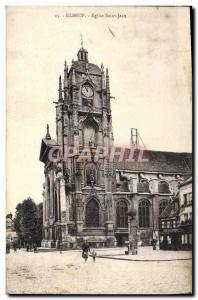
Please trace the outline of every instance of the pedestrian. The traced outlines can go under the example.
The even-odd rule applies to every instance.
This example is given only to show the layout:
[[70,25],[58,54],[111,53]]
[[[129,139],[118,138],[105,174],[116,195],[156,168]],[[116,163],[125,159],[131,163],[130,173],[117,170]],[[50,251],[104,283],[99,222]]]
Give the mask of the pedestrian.
[[94,249],[93,248],[90,252],[91,255],[93,259],[93,262],[95,262],[97,253],[96,253]]
[[82,257],[86,260],[84,261],[87,262],[88,256],[88,252],[87,251],[83,251],[82,253]]
[[37,251],[37,246],[35,242],[33,245],[34,253],[38,252]]
[[10,244],[8,242],[6,245],[6,253],[10,253]]
[[15,242],[13,244],[13,248],[14,252],[17,252],[17,246]]
[[27,242],[26,247],[26,251],[29,252],[29,244]]
[[85,260],[86,263],[88,258],[88,253],[90,250],[89,245],[86,241],[84,244],[83,242],[82,249],[82,256]]

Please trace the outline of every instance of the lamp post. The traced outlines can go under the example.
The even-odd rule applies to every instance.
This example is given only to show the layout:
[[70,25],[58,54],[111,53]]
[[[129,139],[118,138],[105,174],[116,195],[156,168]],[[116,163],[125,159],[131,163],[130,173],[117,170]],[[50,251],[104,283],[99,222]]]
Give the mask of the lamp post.
[[137,235],[137,227],[136,210],[133,208],[128,211],[129,229],[129,254],[136,255],[138,254],[138,250]]

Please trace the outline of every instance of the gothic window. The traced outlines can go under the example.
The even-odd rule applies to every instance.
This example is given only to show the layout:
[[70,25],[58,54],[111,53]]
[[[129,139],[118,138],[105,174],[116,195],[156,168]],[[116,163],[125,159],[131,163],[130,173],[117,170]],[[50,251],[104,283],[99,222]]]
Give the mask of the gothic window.
[[83,98],[82,101],[82,105],[84,106],[88,106],[88,100],[85,98]]
[[85,168],[85,185],[92,186],[96,184],[97,182],[97,172],[96,165],[93,163],[88,163]]
[[150,204],[148,200],[144,199],[142,200],[140,200],[139,205],[138,211],[139,215],[139,227],[149,227],[150,225],[149,219],[150,217]]
[[168,200],[161,200],[159,204],[159,217],[161,214],[167,206],[168,204]]
[[167,182],[165,181],[161,181],[160,183],[159,181],[158,188],[159,193],[170,193],[169,186]]
[[138,192],[143,193],[149,193],[150,192],[149,189],[149,182],[146,180],[141,180],[138,184],[137,188]]
[[87,146],[95,146],[96,142],[96,133],[94,128],[90,126],[85,126],[84,129],[84,145]]
[[84,120],[83,125],[83,142],[84,146],[95,147],[97,143],[97,139],[98,125],[94,118],[90,115]]
[[90,199],[86,206],[86,210],[85,214],[86,218],[85,217],[86,223],[86,227],[99,227],[99,206],[96,200],[94,199]]
[[117,227],[127,228],[128,226],[128,217],[127,212],[128,214],[128,208],[127,204],[125,200],[122,200],[118,201],[118,202],[116,206],[116,213]]

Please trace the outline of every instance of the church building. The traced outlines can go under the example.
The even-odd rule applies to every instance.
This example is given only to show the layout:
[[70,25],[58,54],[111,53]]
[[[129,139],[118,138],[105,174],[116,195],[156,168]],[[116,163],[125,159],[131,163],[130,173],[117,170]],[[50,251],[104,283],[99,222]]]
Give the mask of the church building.
[[[192,159],[190,153],[178,153],[144,150],[143,152],[137,147],[137,143],[131,145],[131,149],[124,149],[121,158],[115,155],[109,155],[109,150],[115,154],[122,150],[114,148],[114,139],[113,135],[110,86],[108,70],[89,62],[87,50],[81,47],[77,54],[77,60],[73,60],[70,69],[65,61],[64,70],[64,78],[59,77],[58,99],[55,103],[56,115],[56,139],[51,138],[48,125],[46,137],[42,139],[40,153],[40,161],[44,163],[45,181],[43,185],[43,222],[44,234],[42,243],[43,247],[57,247],[61,241],[64,248],[75,248],[81,245],[85,239],[93,246],[97,247],[106,246],[123,246],[128,239],[128,212],[132,207],[135,211],[138,224],[138,245],[150,245],[153,238],[158,238],[159,224],[159,216],[178,192],[178,186],[192,174]],[[133,159],[130,159],[132,149]],[[104,149],[108,149],[107,153]]]

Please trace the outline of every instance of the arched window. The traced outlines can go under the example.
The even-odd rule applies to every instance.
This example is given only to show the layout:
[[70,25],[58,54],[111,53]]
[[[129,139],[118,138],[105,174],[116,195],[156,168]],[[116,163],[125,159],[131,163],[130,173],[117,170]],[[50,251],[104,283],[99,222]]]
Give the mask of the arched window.
[[144,199],[142,200],[140,200],[139,205],[138,211],[139,215],[139,227],[149,227],[150,225],[150,204],[148,200]]
[[94,118],[90,115],[84,120],[83,125],[83,144],[84,146],[95,147],[97,145],[97,141],[98,125]]
[[99,206],[96,200],[94,199],[90,199],[86,206],[86,210],[85,214],[86,218],[86,227],[99,227]]
[[84,145],[87,146],[95,146],[96,142],[96,133],[94,128],[90,126],[88,126],[84,128]]
[[143,179],[144,180],[141,180],[138,184],[137,188],[138,192],[143,193],[149,193],[150,192],[149,189],[149,182],[148,181]]
[[117,227],[127,228],[128,226],[128,217],[127,212],[128,214],[128,209],[127,202],[125,200],[121,200],[117,202],[116,209],[116,213]]
[[88,163],[85,168],[85,185],[92,186],[96,184],[97,182],[97,172],[96,165],[93,163]]
[[169,186],[167,182],[165,181],[161,181],[160,183],[159,181],[158,188],[158,192],[161,193],[170,193]]
[[159,217],[161,214],[167,206],[168,204],[168,200],[166,199],[162,200],[161,200],[159,204]]

